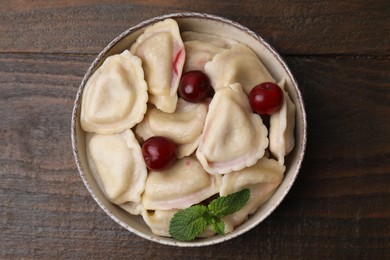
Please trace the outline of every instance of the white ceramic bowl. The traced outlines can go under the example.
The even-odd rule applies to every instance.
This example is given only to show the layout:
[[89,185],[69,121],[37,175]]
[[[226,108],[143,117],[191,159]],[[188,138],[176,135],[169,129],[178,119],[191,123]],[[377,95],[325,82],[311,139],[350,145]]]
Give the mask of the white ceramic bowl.
[[[279,205],[290,189],[298,174],[303,159],[306,142],[306,118],[302,98],[296,82],[286,64],[275,50],[259,36],[247,28],[237,23],[224,18],[202,13],[177,13],[156,17],[143,22],[127,30],[118,36],[101,51],[92,64],[85,75],[79,88],[74,105],[72,119],[71,134],[73,151],[78,170],[85,185],[100,207],[116,222],[128,230],[148,240],[168,245],[188,247],[209,245],[219,243],[236,237],[253,228],[265,219]],[[108,56],[120,53],[129,47],[148,25],[161,21],[167,18],[172,18],[177,21],[181,30],[192,30],[226,36],[233,38],[247,45],[259,55],[263,63],[274,77],[278,81],[285,77],[287,89],[292,100],[296,106],[296,122],[295,137],[296,141],[294,150],[287,156],[286,161],[287,168],[284,179],[271,198],[246,221],[232,232],[223,236],[215,236],[207,238],[202,238],[189,242],[182,242],[169,238],[161,237],[153,234],[140,216],[133,216],[118,207],[107,200],[103,193],[99,188],[90,171],[86,157],[85,138],[85,132],[81,129],[79,121],[82,95],[86,83],[89,78]]]

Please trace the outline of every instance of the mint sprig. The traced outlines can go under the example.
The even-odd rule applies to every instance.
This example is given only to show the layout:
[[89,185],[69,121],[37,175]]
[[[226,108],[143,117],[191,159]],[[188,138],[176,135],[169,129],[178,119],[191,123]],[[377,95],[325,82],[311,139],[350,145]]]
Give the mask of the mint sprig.
[[208,223],[205,219],[204,215],[209,210],[204,206],[200,205],[196,205],[181,211],[177,212],[172,218],[170,222],[170,229],[169,231],[172,236],[173,237],[179,240],[185,241],[189,241],[194,239],[199,233],[198,232],[202,233],[206,228]]
[[178,211],[172,218],[170,222],[169,231],[170,235],[177,240],[188,241],[195,239],[195,237],[204,232],[207,226],[210,225],[217,234],[224,235],[224,231],[225,225],[221,218],[237,211],[244,207],[250,196],[250,189],[244,189],[237,192],[224,196],[218,198],[212,201],[207,207],[202,205],[197,205]]
[[250,190],[248,189],[244,189],[240,191],[230,194],[227,196],[223,196],[218,198],[214,200],[208,205],[208,209],[212,212],[212,215],[218,218],[231,214],[239,210],[245,205],[249,198],[250,194]]

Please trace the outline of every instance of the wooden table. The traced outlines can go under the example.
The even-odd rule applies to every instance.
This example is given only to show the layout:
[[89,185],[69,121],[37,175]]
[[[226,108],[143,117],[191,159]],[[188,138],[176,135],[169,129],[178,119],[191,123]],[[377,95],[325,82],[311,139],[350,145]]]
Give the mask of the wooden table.
[[[390,14],[389,0],[375,1],[218,1],[121,1],[83,0],[1,1],[0,11],[0,258],[27,258],[46,259],[59,258],[124,259],[179,259],[183,258],[231,259],[390,259]],[[97,205],[84,186],[78,174],[71,151],[70,128],[72,107],[77,90],[84,74],[97,53],[118,34],[145,19],[162,14],[185,11],[206,12],[232,19],[254,30],[282,54],[299,83],[306,105],[308,120],[308,140],[307,151],[301,172],[293,188],[279,208],[260,225],[240,237],[218,245],[201,248],[176,248],[147,241],[130,233],[111,220]]]

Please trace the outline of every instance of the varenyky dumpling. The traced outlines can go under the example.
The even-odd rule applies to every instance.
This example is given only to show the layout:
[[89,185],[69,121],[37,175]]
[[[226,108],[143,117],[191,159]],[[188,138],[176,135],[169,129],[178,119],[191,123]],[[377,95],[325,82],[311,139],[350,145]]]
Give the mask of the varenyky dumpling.
[[236,83],[220,89],[216,92],[210,104],[204,128],[196,155],[202,165],[207,172],[214,174],[223,174],[239,170],[254,165],[259,158],[263,157],[264,152],[268,145],[267,129],[259,115],[253,113],[249,103],[247,95],[244,92],[240,84]]
[[204,71],[204,65],[209,61],[217,54],[231,47],[238,42],[229,38],[203,33],[188,31],[182,33],[182,39],[183,39],[186,51],[186,59],[184,65],[184,72],[195,70],[199,70]]
[[166,210],[145,210],[145,208],[142,212],[142,216],[145,222],[149,227],[151,229],[152,233],[161,236],[170,237],[169,230],[170,221],[174,215],[175,214],[179,211],[178,209]]
[[138,37],[136,41],[131,47],[131,52],[142,59],[142,64],[145,74],[145,78],[148,85],[149,101],[162,111],[169,113],[175,111],[177,100],[177,90],[183,68],[185,57],[185,50],[177,22],[172,19],[167,19],[163,21],[158,22],[150,26]]
[[291,152],[294,146],[295,142],[294,134],[295,122],[295,115],[296,109],[294,104],[291,100],[288,93],[284,90],[285,80],[282,80],[278,85],[283,89],[284,95],[283,104],[280,110],[270,116],[270,128],[269,132],[270,150],[272,154],[276,157],[281,165],[285,164],[284,163],[284,158],[287,154]]
[[[142,216],[145,222],[149,227],[154,234],[167,237],[172,237],[169,233],[169,229],[170,221],[174,214],[178,212],[180,210],[143,210],[142,212]],[[209,225],[204,232],[197,237],[209,237],[215,235],[215,233]]]
[[245,188],[249,188],[251,192],[250,197],[246,205],[240,210],[232,214],[226,216],[222,219],[225,223],[225,233],[231,232],[235,227],[239,225],[247,219],[249,215],[254,213],[263,203],[267,201],[281,182],[283,178],[283,174],[285,170],[285,166],[280,165],[276,160],[263,157],[254,165],[248,168],[246,168],[240,171],[230,173],[223,176],[220,192],[220,196],[227,196],[227,195]]
[[221,176],[213,175],[208,174],[194,157],[185,157],[178,160],[171,167],[164,171],[159,172],[149,171],[145,186],[145,190],[142,196],[142,203],[144,208],[148,210],[163,210],[182,209],[187,208],[204,200],[219,192]]
[[268,71],[254,51],[245,45],[240,43],[239,43],[219,54],[215,55],[213,59],[205,65],[205,72],[209,77],[213,87],[216,91],[233,83],[240,83],[242,86],[246,94],[248,95],[254,86],[264,82],[275,82],[275,80]]
[[185,47],[186,51],[186,58],[183,71],[186,72],[195,70],[199,70],[204,72],[204,68],[205,64],[211,60],[215,55],[225,50],[225,49],[208,43],[195,40],[191,41],[184,42]]
[[231,38],[218,35],[201,32],[189,31],[183,31],[181,35],[184,42],[193,41],[199,41],[203,42],[208,43],[217,47],[223,48],[226,49],[230,48],[239,42]]
[[153,136],[163,136],[171,139],[177,146],[177,158],[181,158],[185,156],[188,156],[193,153],[199,144],[200,136],[202,132],[208,108],[208,103],[207,101],[200,103],[191,103],[179,98],[175,113],[165,113],[155,108],[149,108],[142,122],[137,125],[135,132],[137,136],[141,137],[143,141]]
[[142,209],[141,200],[141,195],[144,190],[147,174],[147,170],[143,158],[140,146],[131,130],[126,130],[119,134],[105,135],[99,134],[87,133],[86,146],[88,162],[93,175],[97,181],[100,187],[104,192],[110,201],[120,206],[132,214],[140,214]]
[[89,79],[85,87],[82,99],[80,120],[82,128],[88,132],[94,132],[102,134],[111,134],[121,132],[132,127],[141,121],[146,111],[148,98],[147,91],[147,86],[145,81],[140,59],[126,50],[122,53],[108,57]]

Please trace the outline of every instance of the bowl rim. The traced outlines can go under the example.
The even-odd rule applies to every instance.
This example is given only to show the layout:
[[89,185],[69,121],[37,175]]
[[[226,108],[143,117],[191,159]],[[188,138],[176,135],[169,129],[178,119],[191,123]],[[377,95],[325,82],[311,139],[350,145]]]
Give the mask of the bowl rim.
[[[248,28],[236,22],[229,19],[212,14],[195,12],[184,12],[180,13],[172,13],[153,17],[143,21],[129,28],[117,36],[107,45],[102,49],[91,64],[86,72],[78,89],[73,106],[71,122],[71,141],[73,154],[79,174],[85,186],[96,202],[110,218],[127,230],[147,240],[170,246],[189,247],[197,247],[213,245],[235,238],[249,231],[259,224],[271,214],[281,203],[291,188],[297,177],[300,171],[305,153],[307,140],[307,122],[304,101],[297,83],[289,68],[277,51],[260,36]],[[297,154],[296,170],[293,175],[288,184],[271,208],[261,217],[245,228],[229,233],[224,236],[215,236],[215,239],[204,241],[195,241],[186,242],[171,240],[165,237],[151,236],[140,232],[121,220],[112,213],[97,196],[88,182],[82,166],[79,154],[77,140],[77,129],[78,111],[80,110],[82,95],[86,82],[97,68],[96,66],[102,59],[113,47],[117,43],[130,34],[151,24],[164,20],[169,18],[173,19],[178,18],[197,18],[218,21],[240,30],[247,34],[266,47],[285,71],[291,80],[292,85],[296,92],[297,98],[300,102],[295,105],[300,107],[301,137],[301,145]]]

